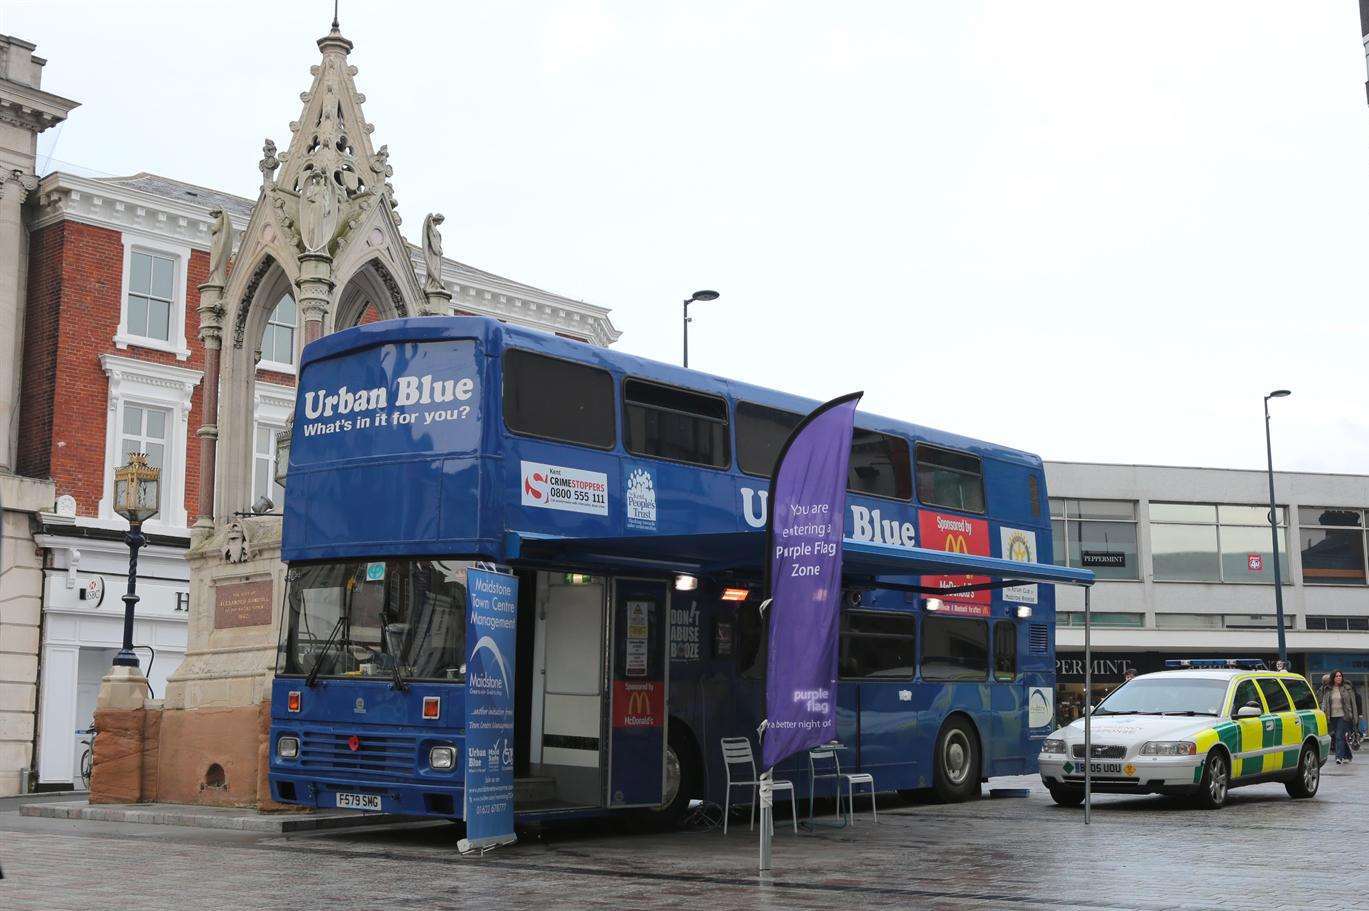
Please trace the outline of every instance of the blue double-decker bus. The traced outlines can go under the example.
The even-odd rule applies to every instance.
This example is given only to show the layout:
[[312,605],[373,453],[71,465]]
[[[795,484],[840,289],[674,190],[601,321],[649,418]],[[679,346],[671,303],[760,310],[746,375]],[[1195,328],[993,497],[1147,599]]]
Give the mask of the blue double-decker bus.
[[[467,571],[480,564],[518,579],[513,734],[496,759],[514,768],[516,814],[523,820],[635,808],[673,817],[695,798],[724,802],[720,738],[756,735],[761,699],[763,562],[769,476],[787,435],[816,402],[477,317],[427,318],[371,323],[316,340],[303,354],[286,483],[283,553],[288,569],[270,735],[271,797],[282,803],[461,818],[464,804]],[[843,768],[871,772],[880,791],[933,789],[947,801],[975,796],[987,777],[1035,772],[1040,740],[1053,726],[1055,582],[1084,582],[1089,573],[1053,566],[1045,478],[1035,455],[861,412],[853,435],[847,500],[837,715]],[[775,771],[808,795],[807,761],[797,757]]]

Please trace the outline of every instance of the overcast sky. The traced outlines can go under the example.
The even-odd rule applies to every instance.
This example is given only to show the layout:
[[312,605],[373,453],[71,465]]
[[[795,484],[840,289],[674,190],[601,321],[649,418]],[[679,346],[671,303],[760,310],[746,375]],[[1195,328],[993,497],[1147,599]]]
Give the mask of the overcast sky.
[[[343,3],[341,17],[377,144],[388,143],[406,232],[413,239],[426,211],[443,211],[446,253],[483,269],[611,308],[623,349],[668,361],[680,358],[680,299],[697,288],[718,288],[721,299],[694,307],[690,357],[694,367],[822,399],[864,388],[866,409],[1034,451],[1049,459],[1263,467],[1262,394],[1286,385],[1295,395],[1275,403],[1275,459],[1279,468],[1369,473],[1369,117],[1357,8],[1351,0],[1191,2],[727,2]],[[54,167],[120,174],[145,170],[254,197],[263,137],[285,147],[332,11],[328,2],[103,3],[9,2],[0,30],[35,42],[48,63],[43,87],[83,103],[39,148]]]

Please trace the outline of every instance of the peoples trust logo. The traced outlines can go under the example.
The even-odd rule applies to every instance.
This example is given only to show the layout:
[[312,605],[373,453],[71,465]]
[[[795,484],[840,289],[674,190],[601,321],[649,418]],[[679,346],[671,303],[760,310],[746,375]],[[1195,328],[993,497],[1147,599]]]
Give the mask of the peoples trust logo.
[[627,518],[630,523],[637,524],[655,525],[657,517],[657,504],[653,478],[650,472],[643,468],[638,468],[629,475],[627,481],[626,498]]

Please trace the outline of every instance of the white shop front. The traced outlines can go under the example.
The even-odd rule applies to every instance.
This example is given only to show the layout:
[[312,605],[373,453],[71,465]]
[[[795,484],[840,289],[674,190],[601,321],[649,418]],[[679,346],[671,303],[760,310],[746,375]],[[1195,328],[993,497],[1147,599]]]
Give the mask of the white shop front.
[[[36,760],[39,785],[81,787],[79,764],[85,739],[74,732],[91,727],[100,684],[121,644],[129,552],[118,529],[84,526],[62,529],[56,517],[46,516],[42,533],[35,540],[48,554],[44,586]],[[186,546],[175,539],[150,535],[153,542],[139,552],[136,613],[133,640],[140,665],[158,699],[164,694],[167,677],[180,665],[186,650],[189,588]]]

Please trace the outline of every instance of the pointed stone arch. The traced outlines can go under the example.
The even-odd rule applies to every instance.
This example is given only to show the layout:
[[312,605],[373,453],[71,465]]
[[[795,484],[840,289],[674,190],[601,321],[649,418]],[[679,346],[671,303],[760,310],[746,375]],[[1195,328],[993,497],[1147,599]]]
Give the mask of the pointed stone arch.
[[339,330],[352,327],[359,323],[368,306],[373,306],[379,319],[403,318],[414,315],[399,284],[381,256],[378,254],[367,259],[351,276],[338,294],[335,312],[334,329]]

